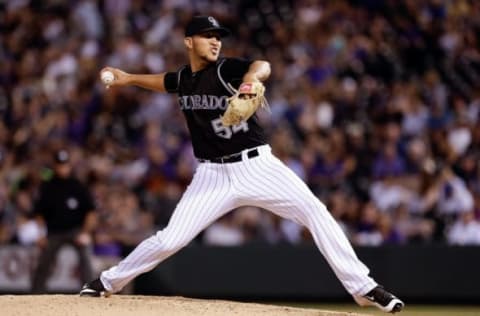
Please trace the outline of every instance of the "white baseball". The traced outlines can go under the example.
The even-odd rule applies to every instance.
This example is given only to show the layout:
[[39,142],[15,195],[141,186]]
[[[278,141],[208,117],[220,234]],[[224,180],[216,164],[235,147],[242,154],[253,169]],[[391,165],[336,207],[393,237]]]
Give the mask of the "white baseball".
[[114,80],[114,74],[110,71],[103,71],[101,74],[101,79],[104,84],[111,84]]

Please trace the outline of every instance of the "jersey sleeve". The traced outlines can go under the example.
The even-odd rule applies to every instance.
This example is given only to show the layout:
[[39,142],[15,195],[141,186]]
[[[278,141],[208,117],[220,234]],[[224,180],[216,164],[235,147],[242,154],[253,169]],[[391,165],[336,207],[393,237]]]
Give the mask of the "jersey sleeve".
[[242,83],[243,77],[248,70],[253,61],[247,59],[237,58],[226,58],[222,64],[220,70],[220,74],[223,79],[224,80],[229,83],[236,88]]
[[167,92],[172,93],[177,93],[178,91],[180,73],[178,72],[168,72],[165,74],[164,81],[164,85]]
[[188,67],[189,66],[185,65],[184,66],[180,68],[177,72],[167,72],[165,75],[164,80],[164,84],[165,88],[168,93],[177,93],[179,92],[181,76],[182,75],[182,71],[188,68]]

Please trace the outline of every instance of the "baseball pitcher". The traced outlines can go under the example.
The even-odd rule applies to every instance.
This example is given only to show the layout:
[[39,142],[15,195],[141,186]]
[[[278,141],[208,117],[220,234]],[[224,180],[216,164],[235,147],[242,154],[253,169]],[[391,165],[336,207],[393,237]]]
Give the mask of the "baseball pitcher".
[[223,27],[212,16],[195,16],[186,27],[184,42],[190,63],[177,71],[150,75],[130,74],[108,66],[102,70],[101,77],[105,84],[111,87],[133,85],[160,92],[174,93],[178,94],[178,107],[184,114],[191,136],[194,153],[200,163],[191,182],[174,211],[167,227],[139,244],[128,256],[117,265],[101,273],[99,278],[83,286],[80,296],[103,296],[120,291],[126,284],[140,274],[150,270],[185,246],[203,230],[230,210],[246,205],[258,206],[307,227],[311,233],[317,246],[345,288],[360,305],[373,305],[386,312],[398,312],[404,307],[403,302],[377,284],[369,275],[369,270],[357,257],[348,240],[323,203],[319,201],[300,178],[273,155],[255,113],[258,108],[268,107],[264,96],[265,89],[263,82],[271,75],[269,62],[259,60],[253,61],[236,58],[219,58],[223,37],[229,35],[229,30]]

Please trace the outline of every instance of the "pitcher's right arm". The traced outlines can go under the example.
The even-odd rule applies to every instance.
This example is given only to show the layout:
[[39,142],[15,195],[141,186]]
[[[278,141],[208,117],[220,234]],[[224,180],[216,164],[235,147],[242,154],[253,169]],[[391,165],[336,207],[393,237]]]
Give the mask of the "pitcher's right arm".
[[100,74],[104,71],[111,71],[114,75],[114,80],[106,86],[108,87],[133,85],[147,89],[159,92],[166,92],[165,83],[165,78],[166,72],[158,74],[133,74],[125,72],[117,68],[110,67],[106,67],[101,70]]

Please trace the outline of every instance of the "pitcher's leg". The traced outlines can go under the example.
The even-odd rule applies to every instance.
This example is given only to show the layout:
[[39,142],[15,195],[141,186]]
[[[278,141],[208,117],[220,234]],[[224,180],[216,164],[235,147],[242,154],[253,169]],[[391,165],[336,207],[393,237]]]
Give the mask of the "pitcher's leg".
[[324,205],[316,198],[303,181],[279,160],[271,154],[265,154],[256,159],[251,159],[247,164],[242,164],[239,179],[245,192],[255,192],[251,200],[258,201],[257,205],[267,209],[283,217],[291,219],[307,227],[311,233],[317,246],[348,292],[353,295],[364,295],[378,284],[369,276],[369,270],[358,258],[344,233]]
[[118,292],[129,282],[138,275],[148,271],[189,243],[199,233],[215,220],[230,210],[234,206],[228,178],[220,172],[219,166],[201,165],[198,169],[190,185],[177,206],[166,228],[142,242],[124,259],[115,266],[103,272],[100,278],[106,289],[110,292]]

